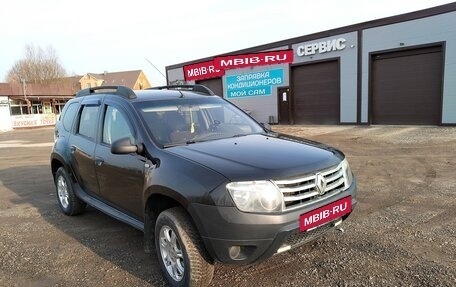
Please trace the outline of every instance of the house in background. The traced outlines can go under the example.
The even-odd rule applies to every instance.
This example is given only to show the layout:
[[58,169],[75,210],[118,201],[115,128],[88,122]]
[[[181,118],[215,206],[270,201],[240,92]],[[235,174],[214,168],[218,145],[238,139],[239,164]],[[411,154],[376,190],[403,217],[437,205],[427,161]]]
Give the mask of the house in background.
[[150,88],[151,86],[147,78],[142,70],[133,70],[135,71],[109,72],[105,72],[101,74],[88,73],[81,77],[79,81],[81,89],[96,87],[101,86],[106,86],[121,85],[129,87],[134,90],[138,90]]
[[51,84],[28,84],[24,85],[17,83],[0,83],[0,115],[1,121],[0,130],[8,130],[12,128],[29,127],[52,125],[55,124],[56,116],[61,113],[63,107],[68,100],[74,97],[77,90],[66,82],[60,82]]
[[93,73],[88,73],[82,76],[74,76],[65,78],[51,84],[11,83],[0,83],[0,131],[5,130],[9,130],[12,128],[42,126],[55,124],[56,118],[61,112],[65,103],[70,99],[74,97],[77,92],[82,89],[103,86],[123,85],[135,90],[150,88],[151,86],[144,72],[140,70],[127,71],[97,74]]

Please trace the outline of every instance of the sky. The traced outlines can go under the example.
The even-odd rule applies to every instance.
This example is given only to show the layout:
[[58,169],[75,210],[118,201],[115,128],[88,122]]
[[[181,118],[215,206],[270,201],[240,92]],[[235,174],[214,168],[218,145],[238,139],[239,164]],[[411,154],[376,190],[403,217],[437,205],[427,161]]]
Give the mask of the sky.
[[166,66],[237,50],[386,17],[406,13],[453,2],[438,0],[334,0],[316,1],[294,0],[163,0],[159,1],[145,0],[131,0],[127,1],[111,0],[81,0],[77,1],[59,0],[14,0],[4,4],[0,12],[0,82],[5,81],[6,74],[14,63],[24,57],[24,49],[27,44],[43,47],[52,46],[56,51],[62,65],[70,75],[81,75],[88,72],[97,73],[142,69],[153,86],[164,85],[167,81],[153,66],[164,74]]

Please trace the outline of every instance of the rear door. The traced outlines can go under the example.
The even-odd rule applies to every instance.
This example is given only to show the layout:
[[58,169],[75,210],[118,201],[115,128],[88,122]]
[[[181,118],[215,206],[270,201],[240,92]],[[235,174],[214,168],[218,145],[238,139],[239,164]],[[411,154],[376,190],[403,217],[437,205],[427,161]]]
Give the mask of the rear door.
[[94,164],[97,133],[100,113],[101,101],[99,98],[91,98],[83,101],[80,108],[76,124],[76,129],[75,134],[71,136],[69,140],[70,146],[71,167],[78,181],[85,192],[95,195],[99,194],[98,182],[96,177]]

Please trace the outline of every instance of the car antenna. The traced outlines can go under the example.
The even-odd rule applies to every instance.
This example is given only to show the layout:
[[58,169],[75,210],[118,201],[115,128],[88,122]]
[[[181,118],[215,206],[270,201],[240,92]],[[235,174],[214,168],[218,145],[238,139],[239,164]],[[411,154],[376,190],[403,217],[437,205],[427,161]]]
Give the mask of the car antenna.
[[[166,76],[148,59],[146,58],[144,59],[156,70],[166,79],[164,80],[167,80]],[[184,94],[178,89],[177,89],[179,92],[181,96],[180,97],[180,98],[184,98]]]
[[149,60],[146,58],[144,59],[156,70],[166,79],[164,80],[167,80],[166,76]]

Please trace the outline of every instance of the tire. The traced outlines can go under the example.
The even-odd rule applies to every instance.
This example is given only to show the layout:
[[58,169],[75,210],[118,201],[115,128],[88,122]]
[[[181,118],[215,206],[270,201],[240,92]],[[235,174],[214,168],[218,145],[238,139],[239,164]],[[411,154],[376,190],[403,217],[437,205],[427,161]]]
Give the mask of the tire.
[[71,216],[80,214],[85,210],[86,204],[78,198],[75,194],[73,190],[72,183],[71,179],[66,170],[61,166],[57,171],[55,175],[55,181],[56,193],[59,205],[64,214]]
[[208,254],[196,229],[187,213],[180,207],[175,207],[164,211],[158,216],[155,228],[155,241],[157,256],[164,275],[171,286],[187,286],[196,287],[208,286],[212,280],[214,269],[214,263],[212,258]]

